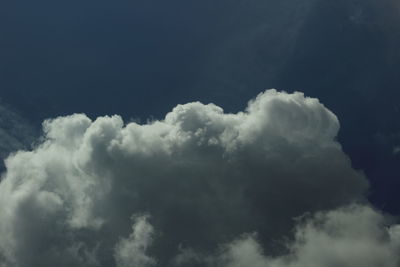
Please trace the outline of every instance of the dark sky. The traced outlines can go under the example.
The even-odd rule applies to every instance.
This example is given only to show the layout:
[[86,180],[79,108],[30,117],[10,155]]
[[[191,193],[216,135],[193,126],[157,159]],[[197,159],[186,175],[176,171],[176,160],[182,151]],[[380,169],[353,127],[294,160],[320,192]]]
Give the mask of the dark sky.
[[85,113],[91,118],[104,115],[120,114],[126,121],[153,118],[160,119],[176,105],[193,101],[212,102],[229,112],[237,112],[245,108],[247,101],[266,89],[273,88],[289,92],[300,91],[313,98],[317,98],[338,117],[340,124],[339,141],[350,158],[354,168],[364,172],[370,182],[369,199],[378,208],[394,215],[400,214],[398,189],[400,185],[400,4],[395,0],[217,0],[190,1],[184,0],[52,1],[15,0],[0,2],[0,101],[1,155],[30,145],[40,134],[41,122],[45,119],[75,113]]
[[78,112],[83,112],[93,117],[108,114],[120,114],[127,118],[159,118],[176,104],[197,100],[217,103],[229,111],[236,111],[243,107],[246,101],[262,90],[272,88],[289,91],[304,91],[306,95],[318,98],[339,117],[342,125],[340,139],[356,167],[365,170],[375,186],[372,191],[373,199],[390,210],[398,212],[395,193],[392,189],[400,185],[397,166],[399,158],[393,154],[393,148],[400,144],[399,100],[400,42],[400,21],[398,5],[395,1],[334,1],[236,1],[118,1],[114,3],[107,1],[2,1],[0,8],[0,60],[0,97],[37,126],[45,118]]

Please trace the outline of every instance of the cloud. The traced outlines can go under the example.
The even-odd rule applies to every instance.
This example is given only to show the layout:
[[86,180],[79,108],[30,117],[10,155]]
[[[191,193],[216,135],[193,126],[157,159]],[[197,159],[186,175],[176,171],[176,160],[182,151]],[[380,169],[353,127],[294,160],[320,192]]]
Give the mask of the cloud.
[[146,267],[154,266],[156,262],[155,260],[147,255],[146,254],[147,249],[152,243],[152,235],[154,234],[154,230],[151,224],[148,223],[146,216],[142,216],[137,218],[132,228],[133,230],[132,234],[128,238],[120,240],[117,244],[115,248],[115,252],[114,256],[116,260],[117,267],[135,267],[139,266]]
[[216,260],[217,266],[234,267],[244,266],[265,267],[323,267],[327,266],[372,267],[378,266],[389,267],[399,266],[400,260],[399,226],[386,227],[388,223],[385,216],[367,206],[351,205],[339,209],[327,212],[321,212],[299,224],[296,229],[295,240],[287,246],[290,253],[277,257],[269,257],[265,255],[262,248],[254,235],[246,235],[225,246],[223,251]]
[[[120,116],[100,117],[93,121],[81,113],[49,120],[43,123],[44,137],[33,151],[19,151],[6,160],[7,170],[0,185],[0,256],[4,266],[30,267],[62,266],[129,266],[137,259],[145,266],[152,265],[155,258],[158,266],[167,266],[175,261],[182,248],[209,253],[242,234],[257,231],[259,243],[272,255],[278,255],[285,247],[279,240],[289,235],[296,223],[294,218],[310,212],[333,209],[352,202],[364,203],[368,184],[362,173],[355,171],[335,138],[339,129],[339,123],[336,116],[315,99],[306,97],[301,93],[289,94],[270,89],[250,101],[245,111],[230,115],[214,104],[205,105],[197,102],[177,106],[161,120],[155,120],[143,125],[135,123],[124,124]],[[138,219],[132,230],[130,219],[131,214],[151,214],[151,228],[146,219]],[[141,253],[139,258],[132,258],[136,253]]]

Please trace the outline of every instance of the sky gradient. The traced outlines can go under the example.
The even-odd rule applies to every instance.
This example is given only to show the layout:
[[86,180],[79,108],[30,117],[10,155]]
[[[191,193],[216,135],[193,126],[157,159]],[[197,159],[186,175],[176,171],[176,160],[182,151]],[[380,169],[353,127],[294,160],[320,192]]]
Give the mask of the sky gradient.
[[[0,266],[62,266],[55,255],[61,255],[64,266],[213,266],[236,267],[242,264],[257,266],[344,266],[339,262],[329,260],[323,245],[316,251],[318,239],[337,244],[337,258],[342,256],[348,266],[363,266],[375,262],[388,266],[398,266],[398,228],[391,216],[400,215],[398,190],[400,183],[400,49],[400,4],[395,0],[291,0],[185,1],[181,0],[55,1],[36,1],[18,0],[0,2],[0,156],[4,160],[11,155],[0,168],[4,172],[0,186],[0,207],[9,211],[0,226],[1,233],[24,231],[20,240],[12,236],[0,237]],[[364,238],[372,251],[383,248],[369,259],[348,256],[343,236],[354,236],[349,246],[356,245]],[[49,251],[42,260],[30,254],[38,239],[37,252]],[[361,217],[368,221],[358,233],[353,227]],[[41,221],[34,216],[36,211],[42,211],[46,220]],[[294,223],[293,218],[312,213],[303,221]],[[57,234],[51,236],[46,230],[46,224]],[[388,233],[380,225],[393,225]],[[29,227],[23,222],[38,220]],[[20,223],[13,228],[13,219]],[[369,253],[360,247],[359,253]],[[321,255],[319,263],[314,255]]]

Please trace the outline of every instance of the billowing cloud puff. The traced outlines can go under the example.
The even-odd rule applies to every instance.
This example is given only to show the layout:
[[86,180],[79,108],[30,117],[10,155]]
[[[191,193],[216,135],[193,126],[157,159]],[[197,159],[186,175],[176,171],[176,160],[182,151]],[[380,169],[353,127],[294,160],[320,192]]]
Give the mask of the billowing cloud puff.
[[[285,247],[279,240],[290,233],[296,222],[294,218],[310,212],[332,209],[353,202],[363,203],[368,184],[362,174],[352,169],[350,161],[335,138],[340,127],[336,116],[315,99],[305,97],[302,93],[289,94],[268,90],[249,103],[245,111],[228,115],[219,107],[213,104],[205,105],[197,102],[177,106],[162,120],[152,121],[142,125],[133,122],[125,125],[120,116],[100,117],[93,121],[84,115],[78,114],[45,121],[43,141],[32,151],[19,151],[6,160],[7,170],[0,185],[0,260],[4,266],[28,267],[63,266],[171,266],[184,247],[208,253],[244,233],[258,232],[258,242],[272,255],[278,255]],[[151,214],[151,218],[137,220],[132,231],[131,214]]]
[[147,255],[146,254],[148,248],[152,243],[152,236],[154,232],[153,228],[147,221],[147,216],[142,216],[137,218],[137,220],[133,226],[133,231],[127,239],[121,239],[117,244],[115,248],[115,256],[116,262],[117,267],[137,267],[135,266],[148,267],[155,265],[155,260]]
[[221,254],[214,258],[213,263],[218,266],[231,267],[249,266],[260,267],[340,267],[374,267],[378,266],[387,267],[395,267],[400,265],[400,235],[399,226],[386,227],[389,223],[383,215],[367,206],[350,205],[339,209],[327,212],[321,212],[299,224],[296,229],[295,240],[288,245],[288,253],[275,258],[266,256],[254,235],[246,235],[223,247]]

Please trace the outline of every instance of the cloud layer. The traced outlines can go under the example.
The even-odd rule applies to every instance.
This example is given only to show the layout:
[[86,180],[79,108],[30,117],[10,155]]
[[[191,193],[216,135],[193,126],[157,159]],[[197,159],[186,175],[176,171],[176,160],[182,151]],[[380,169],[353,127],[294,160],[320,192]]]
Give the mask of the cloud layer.
[[[228,115],[219,107],[213,104],[206,105],[196,102],[177,106],[161,120],[151,121],[142,125],[132,122],[125,125],[120,116],[100,117],[93,121],[81,113],[45,121],[43,125],[44,136],[41,143],[32,151],[19,151],[6,160],[7,170],[0,185],[0,260],[2,267],[69,266],[172,266],[186,263],[181,251],[192,251],[191,255],[209,255],[243,234],[257,232],[257,241],[250,235],[231,244],[224,257],[236,262],[237,250],[252,253],[259,266],[280,266],[280,260],[269,262],[261,252],[262,246],[270,257],[279,257],[288,247],[283,238],[294,238],[293,255],[306,261],[309,254],[298,245],[301,239],[305,248],[314,244],[314,237],[329,240],[328,228],[316,228],[315,233],[302,224],[294,237],[291,233],[297,222],[293,219],[304,214],[336,209],[350,203],[364,203],[368,184],[362,173],[355,171],[335,138],[339,129],[339,123],[336,116],[315,99],[306,97],[301,93],[288,94],[274,90],[268,90],[250,101],[245,111]],[[330,222],[332,216],[345,217],[346,211],[338,210],[322,215],[322,224]],[[382,215],[365,215],[374,232],[379,223],[375,218]],[[346,224],[338,229],[339,244],[341,231],[351,233],[352,228]],[[242,266],[226,261],[227,266]],[[195,266],[196,261],[188,261],[189,266]],[[361,205],[359,210],[368,209]]]

